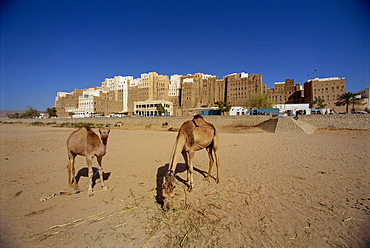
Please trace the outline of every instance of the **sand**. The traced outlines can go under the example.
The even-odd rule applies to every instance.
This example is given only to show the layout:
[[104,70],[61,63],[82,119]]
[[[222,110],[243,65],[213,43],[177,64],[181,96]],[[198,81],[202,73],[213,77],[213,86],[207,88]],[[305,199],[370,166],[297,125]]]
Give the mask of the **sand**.
[[[66,139],[73,130],[68,128],[39,127],[16,124],[0,124],[1,149],[0,158],[1,187],[0,196],[1,247],[208,247],[366,247],[370,245],[370,214],[369,133],[342,132],[311,134],[278,134],[258,132],[220,133],[220,183],[216,184],[214,178],[208,182],[202,180],[208,165],[207,151],[200,151],[195,154],[194,190],[188,193],[185,185],[178,180],[172,209],[166,213],[157,202],[157,191],[160,187],[177,132],[112,129],[108,142],[108,149],[103,161],[108,190],[101,190],[100,179],[96,180],[93,197],[87,197],[88,182],[86,165],[84,157],[77,157],[76,170],[82,175],[79,182],[81,193],[76,194],[68,187]],[[184,163],[181,157],[176,173],[182,180],[186,178]]]

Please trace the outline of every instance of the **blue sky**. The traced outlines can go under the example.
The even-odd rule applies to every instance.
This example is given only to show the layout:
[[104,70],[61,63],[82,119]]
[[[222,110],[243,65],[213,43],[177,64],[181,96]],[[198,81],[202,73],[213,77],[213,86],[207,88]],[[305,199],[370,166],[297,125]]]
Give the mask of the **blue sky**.
[[280,82],[292,77],[296,83],[304,83],[317,68],[314,76],[323,77],[346,77],[347,91],[355,92],[370,87],[370,6],[367,0],[319,0],[301,1],[293,0],[281,1],[271,0],[247,1],[189,0],[185,1],[165,0],[130,1],[88,0],[3,0],[1,4],[1,36],[0,109],[26,109],[26,106],[33,106],[40,110],[53,106],[57,91],[71,92],[76,88],[81,89],[100,85],[104,78],[110,78],[117,75],[139,77],[141,73],[154,71],[166,75],[202,72],[222,77],[233,72],[261,73],[268,88],[273,88],[274,82]]

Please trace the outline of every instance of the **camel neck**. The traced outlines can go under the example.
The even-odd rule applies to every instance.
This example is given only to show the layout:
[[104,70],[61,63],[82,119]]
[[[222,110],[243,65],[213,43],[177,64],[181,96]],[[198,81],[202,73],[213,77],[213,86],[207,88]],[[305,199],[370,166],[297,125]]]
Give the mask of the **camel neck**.
[[106,147],[108,138],[104,137],[105,138],[101,138],[101,140],[103,144],[104,145],[105,145]]

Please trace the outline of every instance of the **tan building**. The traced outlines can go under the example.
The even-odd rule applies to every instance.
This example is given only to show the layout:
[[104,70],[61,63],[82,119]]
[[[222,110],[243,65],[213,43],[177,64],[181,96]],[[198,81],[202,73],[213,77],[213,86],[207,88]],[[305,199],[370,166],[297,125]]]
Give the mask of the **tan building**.
[[202,75],[201,73],[197,73],[193,75],[182,76],[180,81],[181,83],[181,88],[180,105],[182,109],[187,109],[199,107],[200,93],[200,87]]
[[219,80],[217,76],[208,76],[210,77],[206,77],[202,80],[200,94],[200,106],[204,108],[216,107],[215,102],[224,101],[225,101],[225,85],[224,80]]
[[356,92],[356,93],[361,100],[362,98],[362,105],[355,105],[356,112],[357,111],[362,111],[366,110],[370,111],[370,107],[369,94],[370,88],[366,88],[366,89]]
[[57,115],[60,117],[70,117],[70,113],[75,113],[75,112],[78,108],[78,104],[79,98],[83,93],[84,89],[75,89],[74,91],[70,93],[62,92],[58,92],[55,101],[55,106],[57,111]]
[[159,75],[155,72],[141,74],[141,78],[132,80],[128,89],[128,114],[135,114],[135,102],[147,101],[162,100],[168,101],[170,99],[169,92],[169,86],[170,82],[167,75]]
[[325,100],[324,104],[327,104],[326,108],[335,110],[337,113],[345,111],[345,107],[339,107],[335,106],[335,102],[337,102],[337,97],[345,93],[346,93],[346,78],[332,77],[330,78],[316,78],[308,81],[304,83],[304,97],[306,102],[310,104],[310,108],[316,108],[316,105],[312,102],[314,102],[315,98],[321,98]]
[[113,78],[107,78],[101,83],[102,91],[108,93],[107,96],[108,100],[112,102],[115,106],[110,110],[107,110],[108,113],[111,114],[110,111],[115,111],[111,113],[116,113],[127,114],[128,112],[128,92],[129,86],[132,80],[134,80],[132,76],[116,76]]
[[294,79],[286,79],[285,82],[276,82],[273,89],[266,89],[266,94],[269,95],[270,100],[275,104],[299,104],[304,102],[304,97],[303,92],[304,92],[300,84],[294,84]]
[[84,116],[99,115],[109,116],[111,114],[143,114],[147,116],[155,113],[153,108],[147,113],[145,109],[141,109],[137,106],[148,106],[142,103],[148,102],[152,105],[159,101],[171,102],[171,108],[168,112],[172,115],[191,115],[202,109],[210,109],[216,106],[215,102],[221,101],[226,102],[235,107],[242,106],[250,99],[251,93],[258,92],[267,93],[274,104],[295,104],[310,103],[310,108],[315,108],[313,102],[316,97],[324,98],[327,108],[334,109],[338,112],[343,112],[342,108],[334,106],[338,96],[346,92],[345,78],[336,78],[315,79],[305,82],[305,91],[300,84],[295,84],[293,79],[287,79],[283,82],[276,82],[273,89],[267,89],[266,85],[262,83],[262,74],[233,73],[220,80],[217,76],[200,73],[191,74],[184,76],[175,74],[170,77],[153,72],[141,74],[140,78],[116,76],[112,78],[106,78],[99,87],[82,90],[75,90],[70,93],[58,92],[55,103],[58,115],[62,117],[68,117],[71,111],[80,117]]
[[266,85],[262,83],[262,74],[250,74],[242,72],[243,73],[235,73],[224,77],[225,82],[225,86],[226,102],[233,106],[243,106],[250,98],[250,94],[254,92],[266,92]]

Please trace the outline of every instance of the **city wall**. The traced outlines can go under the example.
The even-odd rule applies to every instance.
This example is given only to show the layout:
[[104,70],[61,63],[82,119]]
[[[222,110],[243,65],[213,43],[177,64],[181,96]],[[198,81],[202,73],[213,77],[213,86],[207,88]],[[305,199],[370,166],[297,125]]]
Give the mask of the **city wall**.
[[[97,124],[109,124],[114,125],[120,121],[124,125],[161,125],[167,121],[168,126],[180,127],[183,122],[192,118],[188,116],[151,117],[141,117],[137,116],[135,117],[115,117],[77,118],[61,118],[39,119],[3,119],[2,122],[14,122],[31,123],[37,121],[48,123],[52,122],[61,123],[70,122],[74,123],[83,122],[87,122]],[[333,128],[356,129],[370,129],[370,114],[346,114],[342,115],[303,115],[299,116],[300,120],[308,123],[318,128]],[[205,120],[217,126],[252,127],[256,126],[272,118],[271,116],[254,116],[246,115],[244,116],[204,116]]]
[[[179,127],[186,121],[193,118],[189,116],[184,116],[146,117],[136,116],[134,117],[106,117],[84,118],[61,118],[39,119],[6,119],[2,122],[14,122],[31,123],[37,121],[48,123],[52,122],[61,123],[69,122],[76,123],[81,122],[99,124],[109,124],[114,125],[120,121],[124,125],[161,125],[166,122],[168,123],[168,126]],[[270,119],[270,116],[205,116],[204,119],[209,122],[217,126],[256,126],[265,121]]]
[[336,115],[316,115],[298,116],[301,120],[314,126],[318,128],[333,128],[356,129],[370,129],[370,114],[338,114],[340,115],[334,114]]

